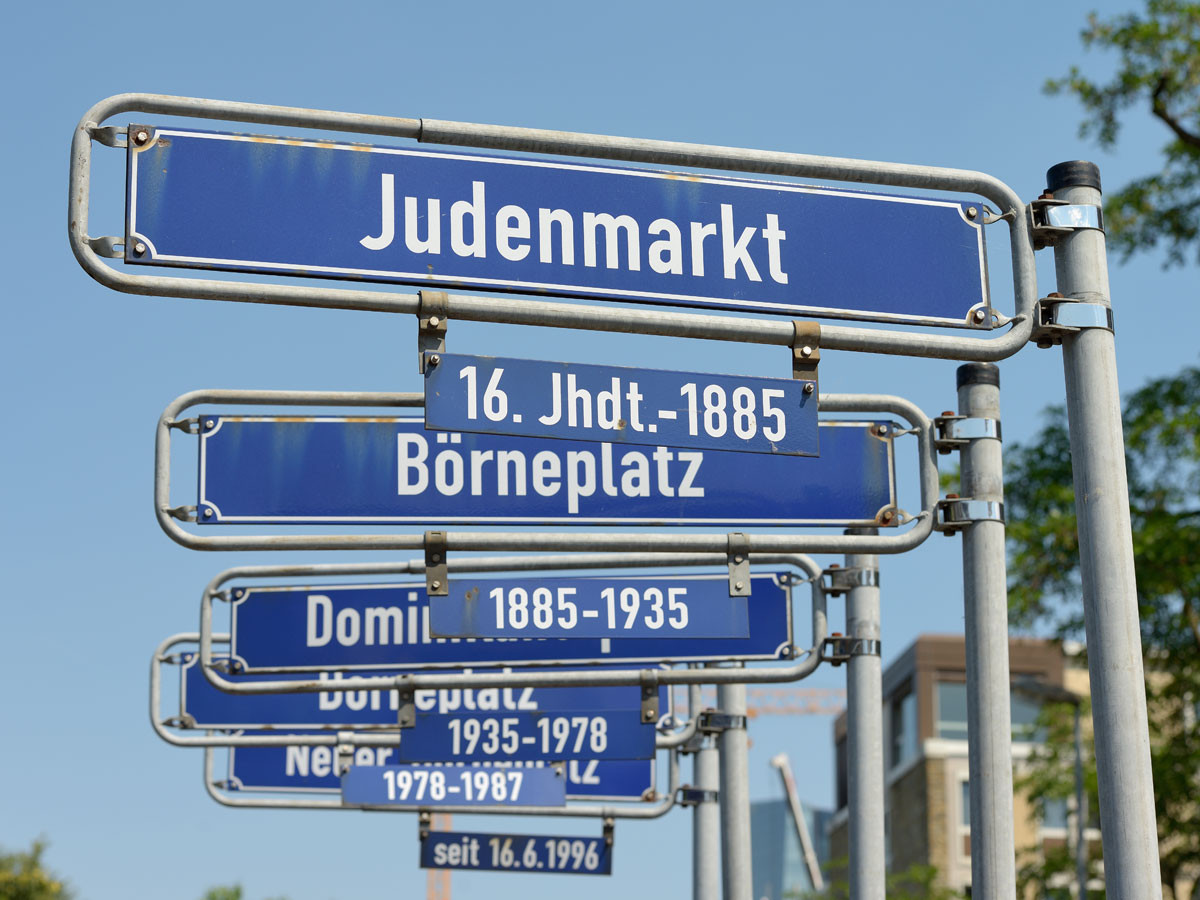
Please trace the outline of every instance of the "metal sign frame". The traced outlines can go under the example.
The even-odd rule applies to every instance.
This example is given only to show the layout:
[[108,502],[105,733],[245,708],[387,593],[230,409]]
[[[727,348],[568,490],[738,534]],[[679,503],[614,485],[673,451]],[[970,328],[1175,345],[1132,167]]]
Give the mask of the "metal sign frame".
[[[580,804],[561,807],[461,807],[440,805],[433,811],[451,814],[593,818],[655,819],[663,816],[674,807],[681,786],[679,769],[678,750],[672,749],[668,755],[668,782],[666,791],[656,803],[592,804]],[[205,788],[210,797],[223,806],[237,808],[370,811],[412,813],[434,808],[415,806],[395,806],[348,805],[337,798],[246,797],[233,794],[224,789],[224,784],[215,777],[214,745],[207,745],[204,753],[203,776]]]
[[[161,528],[176,542],[191,549],[252,551],[263,550],[417,550],[425,548],[424,535],[370,534],[317,535],[197,535],[179,525],[194,518],[195,507],[171,507],[171,432],[178,429],[194,435],[203,417],[186,419],[181,413],[200,404],[271,406],[414,408],[423,405],[423,394],[413,393],[220,390],[198,390],[179,396],[164,409],[157,425],[155,451],[155,511]],[[913,403],[897,396],[869,394],[828,394],[819,398],[822,411],[837,413],[892,414],[906,421],[911,428],[896,433],[917,435],[921,510],[912,515],[890,508],[880,511],[881,524],[915,523],[911,529],[895,535],[824,535],[746,534],[746,552],[783,554],[860,552],[886,554],[905,552],[919,545],[932,533],[939,494],[937,457],[931,420]],[[543,550],[562,551],[692,553],[696,552],[725,553],[730,549],[730,537],[723,534],[636,533],[591,532],[573,529],[569,532],[446,532],[446,550],[518,552],[536,546]]]
[[[263,124],[412,139],[418,142],[783,176],[970,194],[995,202],[999,213],[984,219],[985,225],[1005,221],[1009,228],[1015,299],[1014,315],[1009,319],[993,312],[991,327],[1013,326],[1002,338],[985,339],[838,326],[822,327],[823,348],[969,361],[995,361],[1013,355],[1028,342],[1033,328],[1037,288],[1031,221],[1019,196],[1001,181],[983,172],[599,135],[421,119],[374,116],[289,107],[128,92],[101,100],[83,115],[72,139],[68,224],[71,249],[85,272],[113,290],[136,294],[418,314],[419,295],[202,279],[133,275],[104,264],[102,257],[123,256],[124,237],[91,237],[88,233],[92,141],[127,149],[129,140],[124,128],[102,125],[110,116],[130,112]],[[792,322],[474,296],[456,294],[447,297],[447,314],[454,319],[699,338],[791,346],[793,334]]]

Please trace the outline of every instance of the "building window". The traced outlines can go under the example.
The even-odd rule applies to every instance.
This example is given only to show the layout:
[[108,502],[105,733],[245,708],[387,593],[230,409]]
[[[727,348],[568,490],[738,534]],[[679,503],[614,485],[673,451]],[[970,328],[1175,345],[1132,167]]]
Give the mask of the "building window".
[[967,696],[965,683],[939,682],[937,686],[936,699],[937,703],[935,732],[938,738],[957,740],[967,740]]
[[1012,724],[1012,736],[1014,741],[1033,742],[1041,742],[1045,739],[1044,730],[1039,728],[1037,722],[1040,711],[1040,704],[1037,700],[1014,690],[1010,695],[1010,701]]
[[1066,830],[1068,826],[1068,804],[1066,798],[1048,798],[1043,801],[1043,813],[1042,828],[1048,830]]
[[916,694],[909,688],[903,695],[892,701],[890,720],[890,761],[892,768],[900,765],[917,754],[917,723]]

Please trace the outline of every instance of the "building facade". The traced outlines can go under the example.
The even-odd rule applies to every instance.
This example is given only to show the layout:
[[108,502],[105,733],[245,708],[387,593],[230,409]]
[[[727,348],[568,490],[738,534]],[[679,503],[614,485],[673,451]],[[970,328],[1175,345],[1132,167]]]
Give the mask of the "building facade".
[[[899,872],[917,864],[936,866],[943,885],[970,894],[971,866],[965,641],[963,635],[922,636],[883,672],[883,724],[885,780],[885,842],[888,872]],[[1012,679],[1029,678],[1083,695],[1088,691],[1088,674],[1056,641],[1011,638],[1009,652]],[[1074,826],[1073,804],[1047,803],[1043,817],[1030,798],[1018,793],[1014,798],[1015,845],[1019,859],[1068,845]],[[836,810],[830,827],[830,859],[848,858],[846,720],[844,712],[835,722],[836,776]],[[1014,690],[1011,696],[1014,765],[1019,767],[1039,738],[1037,731],[1038,702]],[[1087,836],[1098,844],[1099,832],[1093,829]],[[1070,882],[1065,882],[1062,897],[1070,897]]]

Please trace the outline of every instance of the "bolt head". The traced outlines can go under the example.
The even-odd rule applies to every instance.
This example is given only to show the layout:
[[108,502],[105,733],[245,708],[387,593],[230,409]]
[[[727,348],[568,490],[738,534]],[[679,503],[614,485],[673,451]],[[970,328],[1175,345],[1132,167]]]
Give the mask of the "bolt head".
[[211,419],[205,420],[205,428],[212,429],[215,425],[215,421]]
[[801,347],[801,355],[807,357],[811,356],[813,352],[812,346],[805,346]]
[[972,206],[967,209],[967,214],[968,218],[973,219],[978,216],[978,209]]
[[135,131],[134,138],[135,143],[140,145],[146,143],[149,139],[149,132],[143,129],[136,132]]
[[431,316],[429,319],[429,323],[431,327],[437,327],[440,323],[440,318],[436,316]]
[[738,590],[743,590],[744,588],[744,583],[739,581],[735,583],[735,589]]
[[135,255],[142,255],[146,252],[147,248],[146,244],[142,242],[136,242],[133,248]]
[[431,581],[431,587],[435,590],[440,589],[442,583],[438,580]]
[[437,366],[440,362],[440,356],[437,354],[431,354],[428,359],[428,366]]
[[208,518],[212,516],[212,510],[209,508],[205,508],[203,511],[203,517]]
[[804,394],[809,395],[813,394],[815,391],[815,387],[812,382],[808,382],[804,384],[803,391]]
[[985,310],[979,309],[974,312],[973,316],[974,322],[981,323],[985,321],[987,315]]

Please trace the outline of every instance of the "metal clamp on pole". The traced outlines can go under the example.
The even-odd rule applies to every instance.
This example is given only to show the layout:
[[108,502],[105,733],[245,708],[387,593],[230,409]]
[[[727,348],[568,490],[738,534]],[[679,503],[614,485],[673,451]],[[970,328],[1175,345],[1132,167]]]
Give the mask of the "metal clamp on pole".
[[934,529],[947,535],[951,535],[963,531],[971,524],[978,521],[1005,521],[1003,503],[999,501],[990,501],[961,498],[954,494],[949,494],[945,499],[938,501],[935,511]]
[[826,638],[822,646],[821,657],[823,661],[827,661],[836,667],[856,656],[881,656],[881,644],[880,640],[849,637],[835,632],[831,637]]
[[971,441],[986,439],[1001,440],[1001,424],[998,419],[971,417],[956,414],[951,411],[945,411],[942,415],[934,418],[935,434],[934,445],[940,454],[945,455],[961,448]]
[[656,670],[647,669],[641,672],[641,710],[643,722],[657,722],[659,715],[659,682]]
[[449,307],[449,300],[447,292],[420,290],[418,294],[419,301],[418,312],[419,326],[418,339],[419,361],[419,373],[424,374],[427,360],[435,366],[439,360],[436,355],[445,351],[445,339]]
[[1033,329],[1029,339],[1042,349],[1061,344],[1065,335],[1087,329],[1098,328],[1114,332],[1115,328],[1112,307],[1105,303],[1094,303],[1066,297],[1058,292],[1053,292],[1035,303]]
[[426,573],[426,588],[428,596],[448,596],[448,572],[446,560],[447,553],[446,549],[447,545],[446,531],[427,531],[424,535],[425,563]]
[[705,710],[698,715],[697,731],[706,734],[718,734],[727,730],[740,729],[745,729],[747,720],[745,715],[732,715],[716,710]]
[[606,846],[610,847],[613,846],[615,834],[615,819],[612,817],[605,817],[603,820],[603,838]]
[[744,533],[729,533],[727,537],[728,547],[729,597],[750,596],[751,588],[749,557],[749,540]]
[[709,803],[719,803],[719,791],[694,788],[688,785],[684,785],[679,788],[676,801],[677,805],[685,807]]
[[429,836],[432,823],[432,814],[428,811],[420,811],[418,815],[418,828],[419,840],[423,842]]
[[1044,192],[1040,197],[1029,204],[1028,210],[1035,251],[1056,245],[1065,237],[1080,229],[1104,230],[1102,208],[1094,205],[1073,204],[1068,201],[1056,200],[1051,192]]
[[793,320],[793,334],[792,347],[793,361],[792,366],[794,379],[807,382],[803,389],[805,394],[814,394],[818,386],[818,367],[820,360],[821,327],[818,323],[800,320]]
[[858,567],[848,567],[844,568],[837,564],[833,564],[822,572],[822,576],[824,587],[824,591],[827,596],[837,597],[847,592],[854,587],[863,586],[878,587],[880,583],[878,569],[874,569]]

